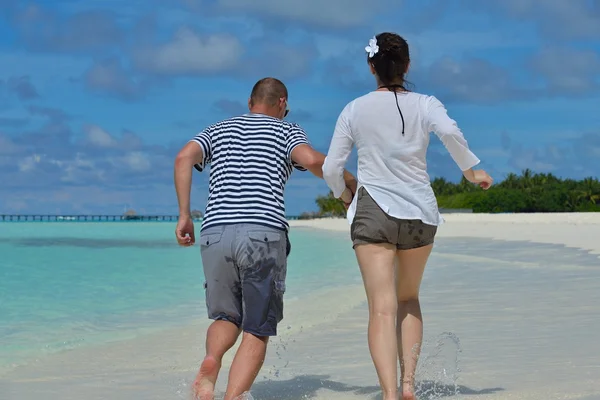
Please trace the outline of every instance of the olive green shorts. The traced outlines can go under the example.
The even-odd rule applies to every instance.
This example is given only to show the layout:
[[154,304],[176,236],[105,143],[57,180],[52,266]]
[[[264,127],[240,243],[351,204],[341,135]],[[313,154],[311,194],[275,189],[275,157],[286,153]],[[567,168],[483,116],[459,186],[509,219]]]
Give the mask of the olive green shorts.
[[351,226],[351,237],[353,244],[353,248],[361,244],[368,244],[389,243],[396,246],[398,250],[405,250],[417,248],[433,244],[437,230],[437,226],[430,225],[426,224],[419,219],[415,220],[399,219],[392,217],[385,213],[373,199],[363,186],[357,193],[357,203],[355,216]]

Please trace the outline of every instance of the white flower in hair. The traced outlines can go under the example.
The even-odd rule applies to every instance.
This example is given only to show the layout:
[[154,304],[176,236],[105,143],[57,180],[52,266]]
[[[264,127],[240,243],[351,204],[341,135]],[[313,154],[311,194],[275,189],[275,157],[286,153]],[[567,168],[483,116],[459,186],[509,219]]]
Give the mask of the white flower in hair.
[[377,46],[377,41],[376,37],[374,37],[369,41],[369,45],[365,47],[366,52],[369,53],[369,58],[371,58],[376,54],[378,53],[379,49],[378,44]]

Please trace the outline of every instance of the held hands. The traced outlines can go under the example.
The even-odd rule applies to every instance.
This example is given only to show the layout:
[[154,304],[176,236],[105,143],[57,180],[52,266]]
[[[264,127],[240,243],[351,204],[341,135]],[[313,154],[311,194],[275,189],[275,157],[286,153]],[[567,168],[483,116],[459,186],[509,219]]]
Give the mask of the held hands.
[[193,220],[189,217],[180,217],[178,221],[175,233],[177,241],[180,246],[187,247],[191,246],[195,244],[195,237]]
[[346,187],[340,198],[344,203],[346,210],[348,209],[350,205],[357,190],[358,183],[355,177],[349,172],[346,169],[344,172],[344,179]]
[[346,209],[347,210],[352,202],[354,195],[354,193],[350,188],[346,187],[340,198],[343,202]]

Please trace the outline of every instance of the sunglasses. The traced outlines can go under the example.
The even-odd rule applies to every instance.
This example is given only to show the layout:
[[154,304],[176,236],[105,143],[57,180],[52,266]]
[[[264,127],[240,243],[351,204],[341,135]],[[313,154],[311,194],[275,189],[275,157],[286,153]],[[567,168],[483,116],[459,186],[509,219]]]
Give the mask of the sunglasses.
[[285,101],[286,107],[285,112],[283,118],[287,117],[288,113],[289,115],[290,110],[289,105],[287,101],[287,99],[282,99]]

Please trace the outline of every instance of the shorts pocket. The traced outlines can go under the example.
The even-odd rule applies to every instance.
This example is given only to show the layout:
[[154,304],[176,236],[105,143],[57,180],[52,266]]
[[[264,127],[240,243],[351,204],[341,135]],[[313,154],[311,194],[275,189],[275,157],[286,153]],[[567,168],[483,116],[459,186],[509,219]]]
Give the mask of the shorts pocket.
[[200,241],[201,248],[202,247],[207,247],[211,246],[220,242],[223,234],[222,232],[208,232],[210,233],[205,233],[201,234]]
[[281,241],[281,233],[269,231],[248,231],[248,237],[253,241],[268,243],[278,242]]

